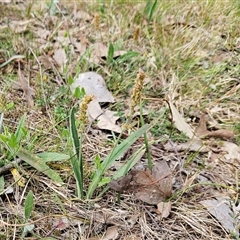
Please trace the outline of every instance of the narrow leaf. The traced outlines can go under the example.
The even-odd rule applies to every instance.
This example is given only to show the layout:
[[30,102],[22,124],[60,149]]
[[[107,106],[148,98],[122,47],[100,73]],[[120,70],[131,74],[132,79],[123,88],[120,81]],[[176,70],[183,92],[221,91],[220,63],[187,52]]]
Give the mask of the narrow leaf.
[[60,153],[52,152],[45,152],[41,153],[35,154],[46,162],[60,161],[64,161],[69,159],[70,157],[69,155]]
[[146,151],[144,147],[142,147],[137,151],[136,151],[126,163],[122,166],[120,168],[114,175],[113,178],[115,180],[121,177],[126,175],[129,170],[132,169],[133,166],[141,159],[145,152]]
[[27,221],[30,217],[31,213],[33,209],[34,203],[33,197],[33,193],[31,189],[28,193],[28,194],[25,201],[24,208],[25,220]]
[[77,194],[79,198],[82,198],[83,196],[83,163],[81,151],[81,143],[79,140],[79,138],[75,122],[74,109],[73,111],[73,107],[70,112],[70,131],[73,143],[73,148],[75,154],[76,155],[71,158],[71,164],[73,168],[74,173],[77,185]]
[[113,60],[114,54],[114,47],[112,43],[110,43],[108,50],[107,61],[109,65]]
[[42,159],[28,151],[21,147],[20,148],[16,155],[24,161],[40,172],[41,172],[46,175],[51,179],[56,182],[60,183],[64,183],[58,173],[50,168],[49,167]]
[[14,134],[17,140],[18,145],[19,144],[22,138],[22,134],[23,134],[22,130],[24,126],[26,117],[26,114],[24,114],[21,118],[18,124],[15,134]]

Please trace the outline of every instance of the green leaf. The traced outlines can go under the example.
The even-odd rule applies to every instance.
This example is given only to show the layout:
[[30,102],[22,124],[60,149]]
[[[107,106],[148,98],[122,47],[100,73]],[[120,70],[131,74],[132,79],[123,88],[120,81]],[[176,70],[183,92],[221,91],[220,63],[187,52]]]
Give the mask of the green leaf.
[[107,60],[108,64],[112,63],[114,55],[114,47],[112,43],[110,43],[108,50]]
[[143,133],[149,129],[151,125],[147,124],[134,132],[126,139],[121,143],[119,145],[115,146],[111,153],[106,157],[102,163],[102,168],[101,170],[97,170],[95,173],[91,183],[88,189],[87,195],[87,199],[90,199],[92,196],[97,187],[101,180],[103,175],[106,171],[112,164],[115,160],[121,157],[131,146]]
[[25,205],[24,203],[24,208],[25,220],[27,221],[29,219],[33,209],[34,204],[33,197],[33,193],[31,189],[28,193],[27,197],[26,195]]
[[46,162],[64,161],[70,159],[70,156],[66,154],[59,153],[53,152],[44,152],[42,153],[37,153],[36,155],[42,159]]
[[61,178],[58,173],[50,168],[49,167],[44,161],[44,160],[28,151],[21,147],[20,147],[16,155],[24,161],[33,167],[40,172],[41,172],[46,175],[51,179],[56,182],[60,183],[64,183],[63,182]]
[[14,135],[16,138],[16,142],[19,144],[21,141],[23,133],[22,129],[23,129],[25,123],[26,115],[25,113],[21,118],[18,124],[16,131]]
[[102,178],[98,185],[98,187],[99,187],[103,186],[111,181],[111,178],[109,177],[105,177],[103,178]]
[[121,177],[126,175],[129,170],[132,169],[133,166],[141,159],[145,152],[146,151],[144,146],[142,147],[132,155],[130,159],[128,160],[127,161],[124,165],[122,165],[118,171],[114,174],[113,179],[116,180]]
[[97,170],[101,170],[102,169],[101,160],[100,156],[98,155],[97,154],[94,160],[95,165]]
[[132,51],[128,51],[128,52],[122,55],[117,58],[116,62],[120,64],[132,59],[134,57],[135,57],[139,55],[139,52]]
[[76,86],[73,96],[78,99],[83,98],[86,94],[86,92],[84,88],[80,88],[79,85],[77,88]]
[[145,7],[144,12],[147,16],[148,20],[151,21],[153,17],[153,15],[156,9],[157,4],[157,0],[156,0],[153,2],[152,0],[148,0],[148,2],[147,2]]
[[[146,150],[145,151],[145,146],[142,146],[139,150],[135,152],[127,162],[114,174],[113,179],[116,180],[121,177],[126,175],[129,170],[141,159],[144,154]],[[98,197],[101,197],[109,188],[109,186],[106,186],[103,190]],[[108,183],[107,181],[106,183]]]
[[76,128],[74,112],[74,111],[73,107],[70,112],[70,131],[72,139],[73,144],[74,156],[72,156],[71,160],[71,164],[73,168],[74,174],[76,180],[77,186],[77,196],[80,198],[84,197],[83,196],[83,162],[81,150],[81,143],[79,140],[78,133]]

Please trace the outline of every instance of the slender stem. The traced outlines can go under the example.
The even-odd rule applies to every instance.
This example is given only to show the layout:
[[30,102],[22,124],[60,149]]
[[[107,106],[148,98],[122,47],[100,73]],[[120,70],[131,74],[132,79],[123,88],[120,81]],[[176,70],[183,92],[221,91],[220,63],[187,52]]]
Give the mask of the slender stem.
[[[144,134],[144,141],[147,155],[148,163],[148,167],[151,172],[153,165],[151,157],[150,150],[147,137],[147,133],[145,131]],[[141,125],[142,127],[145,123],[144,124],[143,111],[142,100],[140,100],[140,117]]]

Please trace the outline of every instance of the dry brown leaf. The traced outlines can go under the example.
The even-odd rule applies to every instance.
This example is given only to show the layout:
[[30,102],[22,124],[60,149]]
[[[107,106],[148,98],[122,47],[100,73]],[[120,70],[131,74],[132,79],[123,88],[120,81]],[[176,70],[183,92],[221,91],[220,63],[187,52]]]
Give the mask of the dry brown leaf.
[[38,36],[39,37],[42,39],[47,40],[48,37],[51,33],[52,32],[44,28],[38,28],[36,32],[35,32]]
[[172,118],[177,129],[185,134],[186,134],[186,136],[190,138],[190,139],[194,137],[194,135],[193,130],[189,124],[187,124],[185,120],[182,116],[178,111],[170,99],[168,102],[172,115]]
[[[108,55],[108,47],[102,43],[100,42],[93,44],[88,48],[92,49],[91,56],[89,60],[91,62],[96,63],[94,64],[99,64],[101,61],[106,59]],[[116,59],[120,56],[126,53],[127,53],[127,51],[121,50],[117,51],[115,51],[114,54],[113,58]]]
[[64,49],[58,49],[54,52],[53,59],[55,60],[59,67],[63,67],[68,61],[67,56]]
[[94,62],[92,63],[98,64],[102,61],[102,57],[106,57],[108,54],[108,47],[102,43],[100,42],[90,45],[90,49],[92,49],[91,56],[89,60],[90,62]]
[[218,220],[228,233],[232,232],[239,236],[239,231],[236,229],[240,221],[233,217],[233,213],[230,206],[230,199],[225,198],[223,197],[224,198],[220,198],[205,200],[200,202],[203,206],[207,208],[207,209],[210,213],[212,215]]
[[158,182],[158,186],[160,190],[164,193],[164,197],[170,197],[172,194],[172,175],[171,170],[165,160],[161,160],[163,161],[156,162],[153,167],[152,170],[152,174],[155,180],[156,179]]
[[234,163],[239,164],[240,162],[240,147],[234,143],[225,141],[223,142],[221,142],[221,148],[220,148],[222,152],[226,152],[223,154],[221,154],[221,159],[228,162],[229,163]]
[[34,21],[34,19],[29,19],[31,20],[19,21],[12,21],[10,24],[10,29],[15,33],[21,33],[26,32],[27,28],[30,23]]
[[111,226],[110,228],[109,226],[103,238],[101,239],[104,240],[113,240],[117,239],[119,235],[118,231],[118,227],[116,226]]
[[27,106],[30,108],[34,107],[34,102],[33,98],[34,94],[34,90],[30,87],[28,82],[23,75],[20,68],[20,66],[19,64],[18,71],[18,75],[21,89],[22,89],[25,95],[26,100],[27,102]]
[[135,171],[133,179],[131,183],[133,190],[134,188],[135,195],[137,198],[149,204],[157,204],[162,201],[171,196],[172,192],[172,178],[171,171],[166,162],[164,161],[160,161],[162,162],[158,162],[153,166],[152,173],[148,170],[144,171]]
[[90,121],[97,119],[102,113],[103,115],[103,110],[102,110],[100,105],[98,101],[97,101],[95,97],[88,105],[88,109],[87,111],[89,118],[90,116]]
[[116,116],[116,112],[114,112],[109,110],[105,110],[102,115],[99,116],[97,124],[98,128],[113,131],[119,133],[123,132],[122,131],[121,127],[117,125],[116,126],[116,122],[119,118],[120,117]]
[[220,129],[215,131],[209,132],[205,135],[203,136],[206,137],[212,137],[226,139],[230,139],[234,137],[234,132],[230,130],[222,129]]
[[161,202],[157,204],[157,208],[156,212],[161,215],[161,218],[166,218],[170,215],[171,209],[171,202]]
[[201,138],[213,137],[217,138],[228,139],[232,138],[234,136],[234,132],[230,130],[222,129],[221,129],[214,131],[208,131],[207,128],[206,115],[202,115],[200,118],[199,125],[196,129],[195,132],[196,136],[197,136]]
[[39,56],[38,59],[42,65],[43,65],[45,69],[51,69],[53,64],[52,62],[51,64],[51,58],[49,56],[45,55],[46,56]]
[[86,44],[82,43],[84,42],[79,41],[75,38],[71,37],[71,42],[73,45],[77,50],[74,50],[77,52],[81,54],[85,52],[86,50]]
[[133,170],[124,177],[122,177],[115,181],[115,180],[111,181],[109,185],[111,188],[119,192],[124,191],[135,193],[135,197],[149,204],[157,204],[163,201],[167,198],[171,196],[172,192],[172,174],[170,169],[166,161],[162,160],[163,161],[157,162],[153,165],[152,174],[150,170]]
[[118,178],[120,179],[115,180],[111,180],[110,184],[109,182],[109,187],[114,190],[118,192],[122,192],[129,189],[133,176],[130,172],[128,175]]

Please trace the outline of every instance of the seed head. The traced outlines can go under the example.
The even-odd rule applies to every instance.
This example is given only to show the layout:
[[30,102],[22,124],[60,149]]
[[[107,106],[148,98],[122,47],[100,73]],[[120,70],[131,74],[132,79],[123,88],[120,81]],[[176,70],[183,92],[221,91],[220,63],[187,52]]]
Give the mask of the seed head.
[[133,40],[136,42],[138,41],[140,33],[140,29],[138,25],[135,29],[133,36]]
[[100,26],[100,15],[99,14],[95,14],[94,19],[94,25],[96,30],[99,30]]
[[88,123],[88,118],[87,114],[88,104],[93,100],[93,96],[91,95],[86,95],[83,99],[81,105],[80,103],[79,114],[80,130],[82,132],[84,131],[86,126]]
[[135,82],[135,83],[131,97],[131,111],[133,114],[134,110],[134,109],[140,102],[142,95],[143,86],[145,77],[146,76],[144,72],[142,71],[140,71]]

